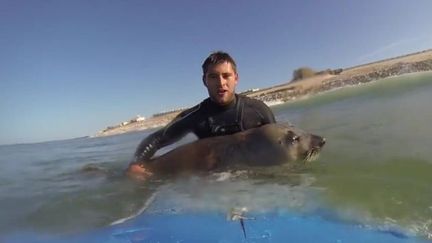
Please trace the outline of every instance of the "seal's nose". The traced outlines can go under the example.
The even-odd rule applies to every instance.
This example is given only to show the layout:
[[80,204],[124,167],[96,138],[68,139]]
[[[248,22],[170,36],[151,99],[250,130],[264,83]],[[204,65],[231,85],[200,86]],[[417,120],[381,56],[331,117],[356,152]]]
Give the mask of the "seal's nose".
[[325,137],[324,139],[323,137],[320,143],[320,147],[323,147],[325,145],[326,141]]
[[315,148],[320,148],[324,146],[326,142],[326,139],[320,136],[316,135],[312,135],[312,137],[311,146]]

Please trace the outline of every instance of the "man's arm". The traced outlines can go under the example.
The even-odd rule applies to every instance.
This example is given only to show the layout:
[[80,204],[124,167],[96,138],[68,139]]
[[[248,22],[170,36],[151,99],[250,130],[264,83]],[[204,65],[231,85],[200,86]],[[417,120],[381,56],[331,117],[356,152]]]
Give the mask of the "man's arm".
[[141,141],[135,152],[134,157],[134,162],[137,163],[141,163],[149,160],[157,151],[157,150],[161,148],[161,140],[163,140],[163,135],[165,128],[163,128],[153,133]]
[[191,131],[191,127],[194,125],[191,114],[200,107],[195,107],[181,113],[175,118],[168,125],[161,129],[149,135],[149,136],[142,140],[136,150],[133,163],[137,163],[142,164],[148,162],[157,151],[161,148],[169,145],[174,143],[184,137],[187,133]]
[[[183,127],[176,124],[169,124],[165,127],[153,133],[141,141],[135,153],[134,159],[134,163],[143,164],[150,161],[151,157],[161,148],[169,145],[174,143],[183,137],[189,130]],[[177,128],[173,129],[173,125]]]

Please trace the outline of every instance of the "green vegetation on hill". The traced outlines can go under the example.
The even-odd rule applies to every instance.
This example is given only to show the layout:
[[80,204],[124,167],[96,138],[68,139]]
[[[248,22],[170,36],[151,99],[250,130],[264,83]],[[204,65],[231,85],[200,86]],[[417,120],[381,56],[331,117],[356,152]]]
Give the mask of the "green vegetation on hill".
[[293,76],[293,80],[291,81],[298,81],[307,78],[312,77],[316,75],[316,71],[308,67],[302,67],[295,70],[294,69]]
[[333,69],[328,69],[321,71],[318,72],[308,67],[302,67],[295,70],[294,70],[293,74],[293,78],[292,80],[293,82],[301,80],[312,77],[318,75],[328,74],[335,75],[339,74],[344,70],[342,69],[337,69],[331,70]]

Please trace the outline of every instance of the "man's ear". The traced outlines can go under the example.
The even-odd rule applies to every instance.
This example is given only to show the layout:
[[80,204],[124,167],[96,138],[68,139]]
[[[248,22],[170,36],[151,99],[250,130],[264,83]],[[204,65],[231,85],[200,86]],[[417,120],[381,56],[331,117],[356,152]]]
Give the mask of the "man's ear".
[[205,78],[205,74],[204,76],[203,74],[202,79],[204,86],[208,87],[207,86]]

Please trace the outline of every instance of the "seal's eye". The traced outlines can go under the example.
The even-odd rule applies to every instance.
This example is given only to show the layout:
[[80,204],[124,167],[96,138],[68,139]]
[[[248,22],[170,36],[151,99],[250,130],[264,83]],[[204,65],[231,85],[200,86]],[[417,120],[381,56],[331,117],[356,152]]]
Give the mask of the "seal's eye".
[[293,131],[289,131],[287,134],[287,135],[286,139],[288,143],[294,144],[300,140],[300,137],[296,135]]
[[292,142],[290,143],[294,144],[300,141],[300,137],[296,135],[295,134],[292,138]]

